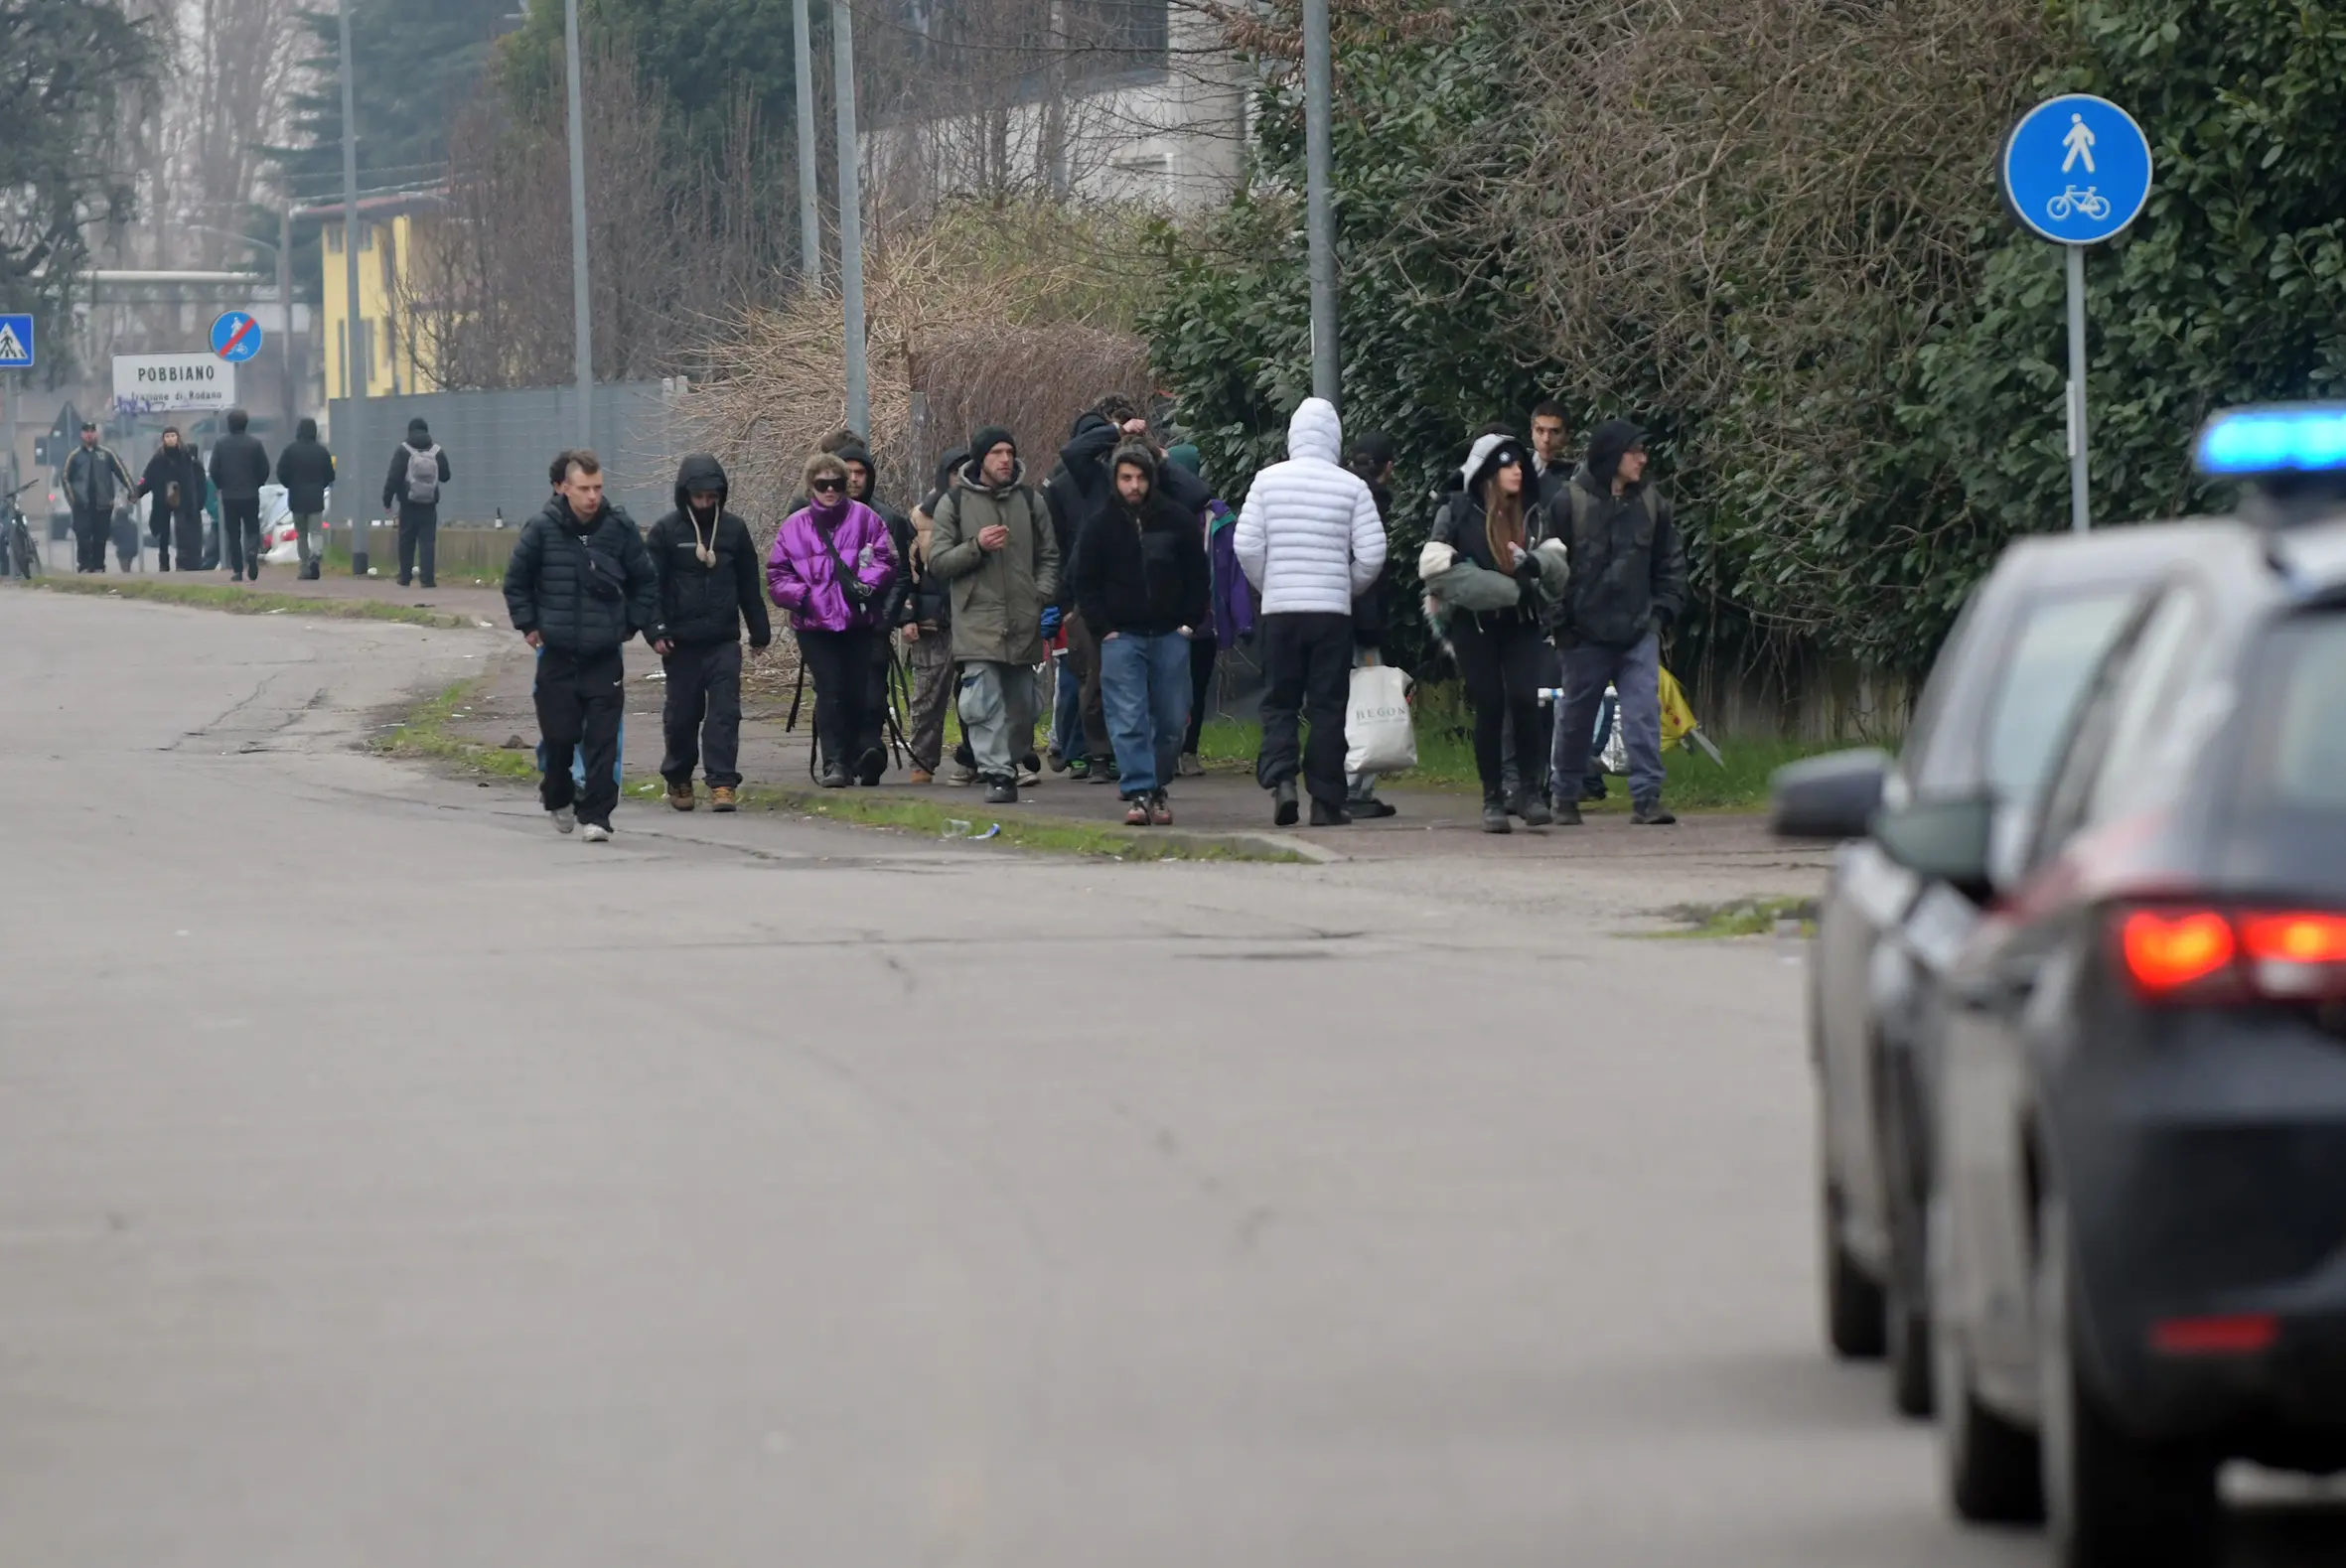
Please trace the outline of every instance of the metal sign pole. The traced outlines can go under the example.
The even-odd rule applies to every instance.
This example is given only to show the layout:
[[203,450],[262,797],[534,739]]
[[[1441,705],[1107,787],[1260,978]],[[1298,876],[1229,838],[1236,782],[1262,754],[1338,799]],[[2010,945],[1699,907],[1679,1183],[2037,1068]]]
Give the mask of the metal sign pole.
[[870,436],[866,331],[860,205],[859,158],[850,0],[834,0],[830,13],[834,50],[840,254],[842,294],[846,424],[868,440]]
[[588,269],[588,235],[578,0],[568,0],[565,9],[566,87],[574,309],[574,372],[578,397],[577,446],[593,446],[592,404],[594,388],[591,308]]
[[817,156],[808,0],[793,0],[796,107],[798,128],[799,204],[801,226],[801,262],[804,288],[811,292],[820,288],[822,268],[819,220],[817,207]]
[[2088,452],[2086,312],[2084,244],[2065,245],[2066,254],[2069,361],[2068,415],[2072,526],[2076,532],[2091,530]]
[[1307,229],[1313,394],[1341,405],[1339,322],[1332,186],[1332,45],[1329,0],[1304,0],[1302,11],[1307,164]]

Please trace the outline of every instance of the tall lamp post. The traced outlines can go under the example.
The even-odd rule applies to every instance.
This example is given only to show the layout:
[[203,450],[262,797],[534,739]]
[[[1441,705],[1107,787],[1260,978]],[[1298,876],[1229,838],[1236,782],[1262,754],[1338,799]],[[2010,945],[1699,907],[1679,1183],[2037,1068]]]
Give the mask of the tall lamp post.
[[364,578],[369,572],[367,528],[362,476],[366,469],[365,422],[367,380],[360,293],[358,192],[350,0],[337,0],[342,110],[343,212],[346,288],[344,382],[350,430],[335,430],[336,444],[342,448],[344,482],[335,488],[347,497],[346,513],[351,520],[353,575]]
[[1335,227],[1332,207],[1332,51],[1329,0],[1302,0],[1305,90],[1308,255],[1313,394],[1335,404],[1341,403]]
[[850,0],[831,0],[837,117],[838,197],[847,425],[868,438],[869,413],[855,91]]
[[566,76],[574,312],[575,373],[578,407],[578,446],[591,447],[593,382],[590,292],[588,271],[586,192],[578,0],[565,0]]

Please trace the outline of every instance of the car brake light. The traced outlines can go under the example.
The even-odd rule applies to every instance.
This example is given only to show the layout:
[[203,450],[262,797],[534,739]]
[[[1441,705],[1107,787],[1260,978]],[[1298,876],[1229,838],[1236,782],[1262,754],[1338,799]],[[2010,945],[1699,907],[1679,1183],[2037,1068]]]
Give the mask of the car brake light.
[[2151,1327],[2152,1348],[2161,1354],[2177,1355],[2254,1354],[2270,1350],[2278,1338],[2278,1321],[2273,1314],[2244,1314],[2228,1316],[2164,1320]]
[[2216,911],[2136,909],[2122,916],[2119,930],[2121,952],[2127,974],[2145,995],[2162,998],[2226,972],[2233,963],[2239,945],[2230,920]]
[[2346,987],[2346,916],[2315,912],[2247,914],[2240,922],[2241,945],[2260,989],[2276,997],[2298,997],[2328,993]]

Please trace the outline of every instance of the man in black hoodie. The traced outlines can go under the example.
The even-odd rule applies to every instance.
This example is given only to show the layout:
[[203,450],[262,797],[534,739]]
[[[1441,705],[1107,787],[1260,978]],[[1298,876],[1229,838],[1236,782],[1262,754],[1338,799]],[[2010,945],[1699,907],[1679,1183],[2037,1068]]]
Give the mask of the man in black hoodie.
[[276,467],[277,483],[286,489],[288,507],[296,527],[301,580],[318,580],[325,546],[320,525],[325,508],[326,490],[336,481],[335,462],[328,448],[318,440],[317,420],[305,416],[298,421],[296,439],[280,452]]
[[1629,753],[1634,825],[1670,825],[1677,820],[1664,806],[1659,685],[1661,641],[1684,609],[1686,591],[1686,557],[1670,501],[1646,480],[1645,431],[1626,419],[1610,419],[1591,433],[1586,464],[1547,512],[1547,531],[1568,541],[1571,577],[1556,630],[1564,702],[1555,716],[1551,777],[1556,783],[1555,821],[1568,826],[1581,821],[1577,802],[1563,797],[1587,772],[1589,745],[1606,685],[1611,682],[1619,693],[1619,717]]
[[446,453],[432,441],[425,419],[411,418],[404,443],[394,450],[381,499],[384,508],[396,507],[398,520],[399,584],[407,587],[419,563],[423,588],[435,588],[437,505],[452,473]]
[[646,544],[659,583],[660,618],[651,634],[666,673],[663,718],[665,753],[661,767],[669,804],[680,812],[694,809],[693,771],[704,760],[713,811],[733,812],[741,780],[737,765],[741,717],[742,630],[746,618],[752,648],[768,647],[772,635],[760,557],[746,523],[725,508],[730,485],[716,457],[697,452],[682,459],[675,484],[675,508],[654,524]]
[[[533,696],[546,752],[540,798],[559,832],[568,833],[583,820],[587,842],[607,842],[618,793],[617,753],[624,694],[623,644],[638,632],[660,626],[661,589],[641,533],[623,510],[604,501],[604,473],[594,452],[578,448],[565,454],[564,479],[543,510],[522,527],[507,570],[504,589],[513,623],[531,646],[542,650]],[[585,782],[582,793],[573,782],[572,750],[584,742]]]
[[261,443],[248,433],[249,415],[240,408],[231,408],[226,415],[227,434],[220,438],[212,451],[209,473],[219,498],[222,553],[231,576],[257,581],[261,551],[259,491],[270,479],[270,460]]

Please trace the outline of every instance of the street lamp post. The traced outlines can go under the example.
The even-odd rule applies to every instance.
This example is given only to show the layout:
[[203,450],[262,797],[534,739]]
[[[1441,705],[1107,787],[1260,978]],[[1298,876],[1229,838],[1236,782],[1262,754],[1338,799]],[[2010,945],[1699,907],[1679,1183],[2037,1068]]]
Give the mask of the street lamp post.
[[578,0],[565,0],[564,12],[574,318],[574,370],[578,402],[577,445],[592,447],[593,369],[589,281],[584,133],[582,115],[582,82]]
[[342,449],[341,482],[336,488],[346,499],[345,510],[352,526],[352,559],[354,576],[367,577],[369,567],[363,474],[367,465],[364,442],[367,389],[360,291],[358,191],[350,0],[337,0],[342,117],[343,208],[346,290],[344,379],[350,430],[335,430],[336,445]]
[[1313,394],[1341,406],[1335,221],[1332,207],[1332,49],[1329,0],[1302,0],[1307,170],[1307,217]]
[[820,289],[821,259],[817,183],[817,157],[811,60],[811,35],[808,0],[794,0],[793,11],[802,273],[804,287],[810,292]]
[[840,251],[845,374],[846,424],[868,439],[869,403],[865,335],[866,331],[853,53],[850,0],[832,0],[831,17],[834,51]]

